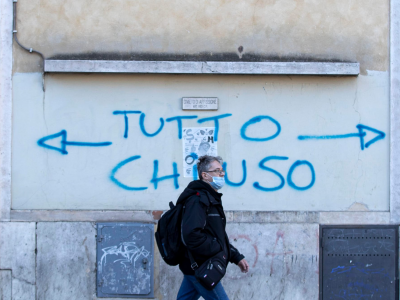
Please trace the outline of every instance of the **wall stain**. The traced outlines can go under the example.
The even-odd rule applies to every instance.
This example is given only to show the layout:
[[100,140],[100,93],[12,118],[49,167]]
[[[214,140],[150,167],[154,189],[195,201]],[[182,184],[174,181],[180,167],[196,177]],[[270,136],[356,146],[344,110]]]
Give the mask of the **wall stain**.
[[[212,52],[184,53],[165,53],[143,52],[83,52],[81,53],[60,53],[47,58],[51,60],[121,60],[134,61],[138,60],[143,61],[233,61],[256,62],[328,62],[357,62],[354,61],[338,59],[316,54],[312,56],[301,54],[301,53],[293,55],[267,55],[259,53],[247,52],[245,57],[239,57],[237,52],[222,52],[218,53]],[[238,49],[239,54],[243,53],[244,49],[242,45]]]
[[163,211],[152,211],[152,215],[154,220],[158,220],[160,219],[162,214],[163,214]]

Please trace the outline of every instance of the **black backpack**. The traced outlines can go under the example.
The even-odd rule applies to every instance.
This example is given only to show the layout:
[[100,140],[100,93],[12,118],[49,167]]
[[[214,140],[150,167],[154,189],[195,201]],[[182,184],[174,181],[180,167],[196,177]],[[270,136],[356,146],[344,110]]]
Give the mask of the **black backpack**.
[[174,266],[178,265],[183,258],[184,258],[185,248],[181,238],[181,229],[182,215],[184,207],[184,201],[179,203],[175,206],[172,201],[169,203],[170,209],[163,214],[158,222],[157,230],[155,234],[156,242],[160,253],[164,261],[169,265]]

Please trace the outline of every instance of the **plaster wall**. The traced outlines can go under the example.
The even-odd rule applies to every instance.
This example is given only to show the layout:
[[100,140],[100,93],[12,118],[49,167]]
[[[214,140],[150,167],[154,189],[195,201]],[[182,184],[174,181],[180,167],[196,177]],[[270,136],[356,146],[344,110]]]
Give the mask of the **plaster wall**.
[[[197,116],[197,118],[183,121],[182,127],[215,127],[214,121],[197,123],[202,118],[231,114],[219,120],[218,153],[225,159],[228,178],[230,182],[223,191],[225,195],[224,208],[230,210],[366,211],[389,211],[389,123],[388,78],[386,72],[372,72],[367,76],[352,78],[237,76],[222,76],[216,77],[200,76],[151,75],[47,75],[43,92],[41,74],[15,74],[14,80],[12,209],[106,209],[167,210],[168,202],[175,199],[193,178],[184,176],[183,160],[185,156],[176,121],[164,121],[175,116]],[[181,111],[181,96],[212,96],[220,98],[219,111]],[[386,135],[362,150],[358,134],[357,123],[382,131]],[[96,147],[65,145],[65,153],[61,153],[62,145],[66,142],[113,142],[108,146]],[[345,134],[347,138],[312,140],[299,140],[299,135],[328,135]],[[365,145],[378,137],[376,132],[366,129],[362,132]],[[174,174],[173,163],[177,164],[178,179],[169,178],[155,183],[153,179]],[[242,130],[245,123],[259,115],[273,118],[261,120]],[[125,121],[124,116],[113,111],[141,111],[144,115],[128,114]],[[302,165],[290,171],[296,161],[307,161],[309,165]],[[245,137],[261,138],[272,137],[265,141],[251,141]],[[45,146],[38,144],[39,139],[48,136]],[[60,130],[65,130],[65,141],[61,140]],[[150,136],[160,128],[164,124],[158,134]],[[144,121],[141,128],[139,122],[142,117]],[[271,159],[261,163],[266,156]],[[136,156],[131,162],[125,160]],[[246,169],[241,165],[245,159]],[[147,189],[134,190],[140,186]]]
[[[19,41],[24,45],[43,52],[46,58],[57,57],[74,59],[79,58],[87,59],[180,60],[251,60],[340,60],[360,62],[363,75],[368,70],[386,71],[388,67],[389,21],[389,1],[356,0],[349,2],[338,0],[327,1],[307,0],[198,1],[192,0],[154,1],[114,0],[103,2],[84,1],[36,0],[19,0],[17,24]],[[14,44],[14,72],[40,71],[40,61],[38,55],[30,55]]]

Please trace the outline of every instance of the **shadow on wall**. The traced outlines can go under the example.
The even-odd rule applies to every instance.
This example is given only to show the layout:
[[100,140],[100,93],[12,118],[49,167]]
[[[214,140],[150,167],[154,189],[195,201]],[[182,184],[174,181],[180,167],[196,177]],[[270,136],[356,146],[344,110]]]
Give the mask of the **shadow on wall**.
[[267,55],[249,52],[243,53],[243,47],[240,46],[237,53],[233,52],[223,52],[219,53],[205,52],[200,52],[195,54],[177,53],[163,53],[141,52],[101,52],[71,53],[59,54],[49,57],[46,59],[57,60],[122,60],[133,61],[137,60],[144,61],[231,61],[254,62],[325,62],[357,62],[355,61],[344,60],[333,57],[328,57],[325,55],[316,55],[310,56],[299,54],[291,56]]

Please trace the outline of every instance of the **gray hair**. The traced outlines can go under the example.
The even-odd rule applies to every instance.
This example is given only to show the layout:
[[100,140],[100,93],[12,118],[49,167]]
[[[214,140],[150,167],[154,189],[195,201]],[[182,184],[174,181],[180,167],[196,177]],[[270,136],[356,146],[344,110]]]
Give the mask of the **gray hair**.
[[205,155],[198,158],[197,166],[198,176],[201,181],[203,179],[201,174],[204,172],[209,171],[210,165],[213,161],[218,161],[222,166],[223,162],[223,159],[219,156],[213,156]]

